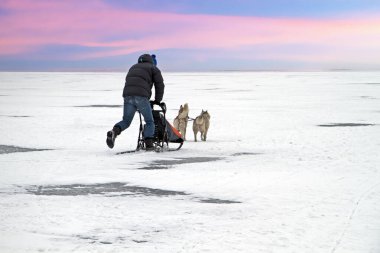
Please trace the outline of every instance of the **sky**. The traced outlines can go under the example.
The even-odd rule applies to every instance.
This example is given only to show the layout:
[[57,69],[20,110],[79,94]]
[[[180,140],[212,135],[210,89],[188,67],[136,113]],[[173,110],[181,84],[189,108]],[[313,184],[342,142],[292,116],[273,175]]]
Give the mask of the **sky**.
[[338,69],[369,70],[380,70],[380,1],[376,0],[191,0],[64,0],[0,0],[0,71],[124,71],[137,62],[138,56],[145,53],[156,54],[159,68],[166,71],[292,70],[334,70]]

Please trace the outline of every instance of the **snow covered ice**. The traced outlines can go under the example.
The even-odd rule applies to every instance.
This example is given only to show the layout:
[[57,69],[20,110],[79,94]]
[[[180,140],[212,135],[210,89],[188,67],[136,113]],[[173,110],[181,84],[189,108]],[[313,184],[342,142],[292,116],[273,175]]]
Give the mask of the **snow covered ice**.
[[191,130],[192,122],[188,124],[187,141],[179,152],[154,153],[116,154],[136,147],[138,128],[137,114],[132,125],[116,139],[115,149],[109,150],[105,143],[106,133],[122,116],[122,90],[125,73],[4,73],[0,74],[0,252],[271,252],[376,253],[380,251],[380,72],[226,72],[204,73],[164,73],[166,88],[164,99],[168,107],[167,118],[172,122],[181,104],[189,103],[190,117],[195,118],[204,109],[210,111],[211,121],[207,142],[195,142]]

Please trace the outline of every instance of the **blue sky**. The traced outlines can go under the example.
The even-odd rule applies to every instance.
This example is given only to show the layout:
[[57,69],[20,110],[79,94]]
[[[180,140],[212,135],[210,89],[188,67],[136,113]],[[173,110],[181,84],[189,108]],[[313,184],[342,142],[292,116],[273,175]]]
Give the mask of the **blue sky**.
[[278,17],[328,17],[340,16],[355,13],[375,12],[379,11],[380,7],[379,1],[373,0],[285,0],[226,0],[222,1],[214,0],[179,0],[175,1],[169,0],[158,0],[160,1],[150,0],[135,1],[127,0],[110,0],[110,2],[116,5],[137,10],[143,10],[167,12],[172,12],[188,14],[205,14],[226,15],[249,16]]
[[142,0],[138,1],[122,0],[87,0],[82,1],[70,0],[1,0],[0,5],[0,71],[59,71],[106,70],[123,71],[136,62],[138,55],[145,53],[154,53],[158,55],[161,68],[166,71],[250,70],[319,70],[345,68],[350,69],[380,69],[380,20],[380,2],[372,0],[332,0],[328,1],[274,0],[265,1],[251,0],[191,0]]

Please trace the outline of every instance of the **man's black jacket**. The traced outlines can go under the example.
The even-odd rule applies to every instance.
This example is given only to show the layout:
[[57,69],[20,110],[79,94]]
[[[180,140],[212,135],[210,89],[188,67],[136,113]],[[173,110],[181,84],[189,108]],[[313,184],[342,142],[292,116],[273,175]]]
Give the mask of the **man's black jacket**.
[[165,87],[161,73],[161,72],[157,67],[153,65],[153,61],[152,57],[148,54],[144,54],[139,57],[138,63],[134,65],[130,68],[126,78],[125,84],[123,92],[123,97],[130,96],[139,96],[146,97],[150,99],[152,95],[152,90],[153,84],[155,87],[155,101],[160,102],[162,101]]

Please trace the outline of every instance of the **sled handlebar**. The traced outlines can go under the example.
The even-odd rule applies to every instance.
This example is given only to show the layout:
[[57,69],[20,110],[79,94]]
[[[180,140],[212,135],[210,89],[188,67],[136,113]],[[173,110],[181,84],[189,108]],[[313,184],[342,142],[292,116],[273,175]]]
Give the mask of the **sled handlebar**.
[[154,105],[157,105],[161,108],[162,112],[166,113],[166,104],[163,102],[150,101],[151,108],[153,109]]

